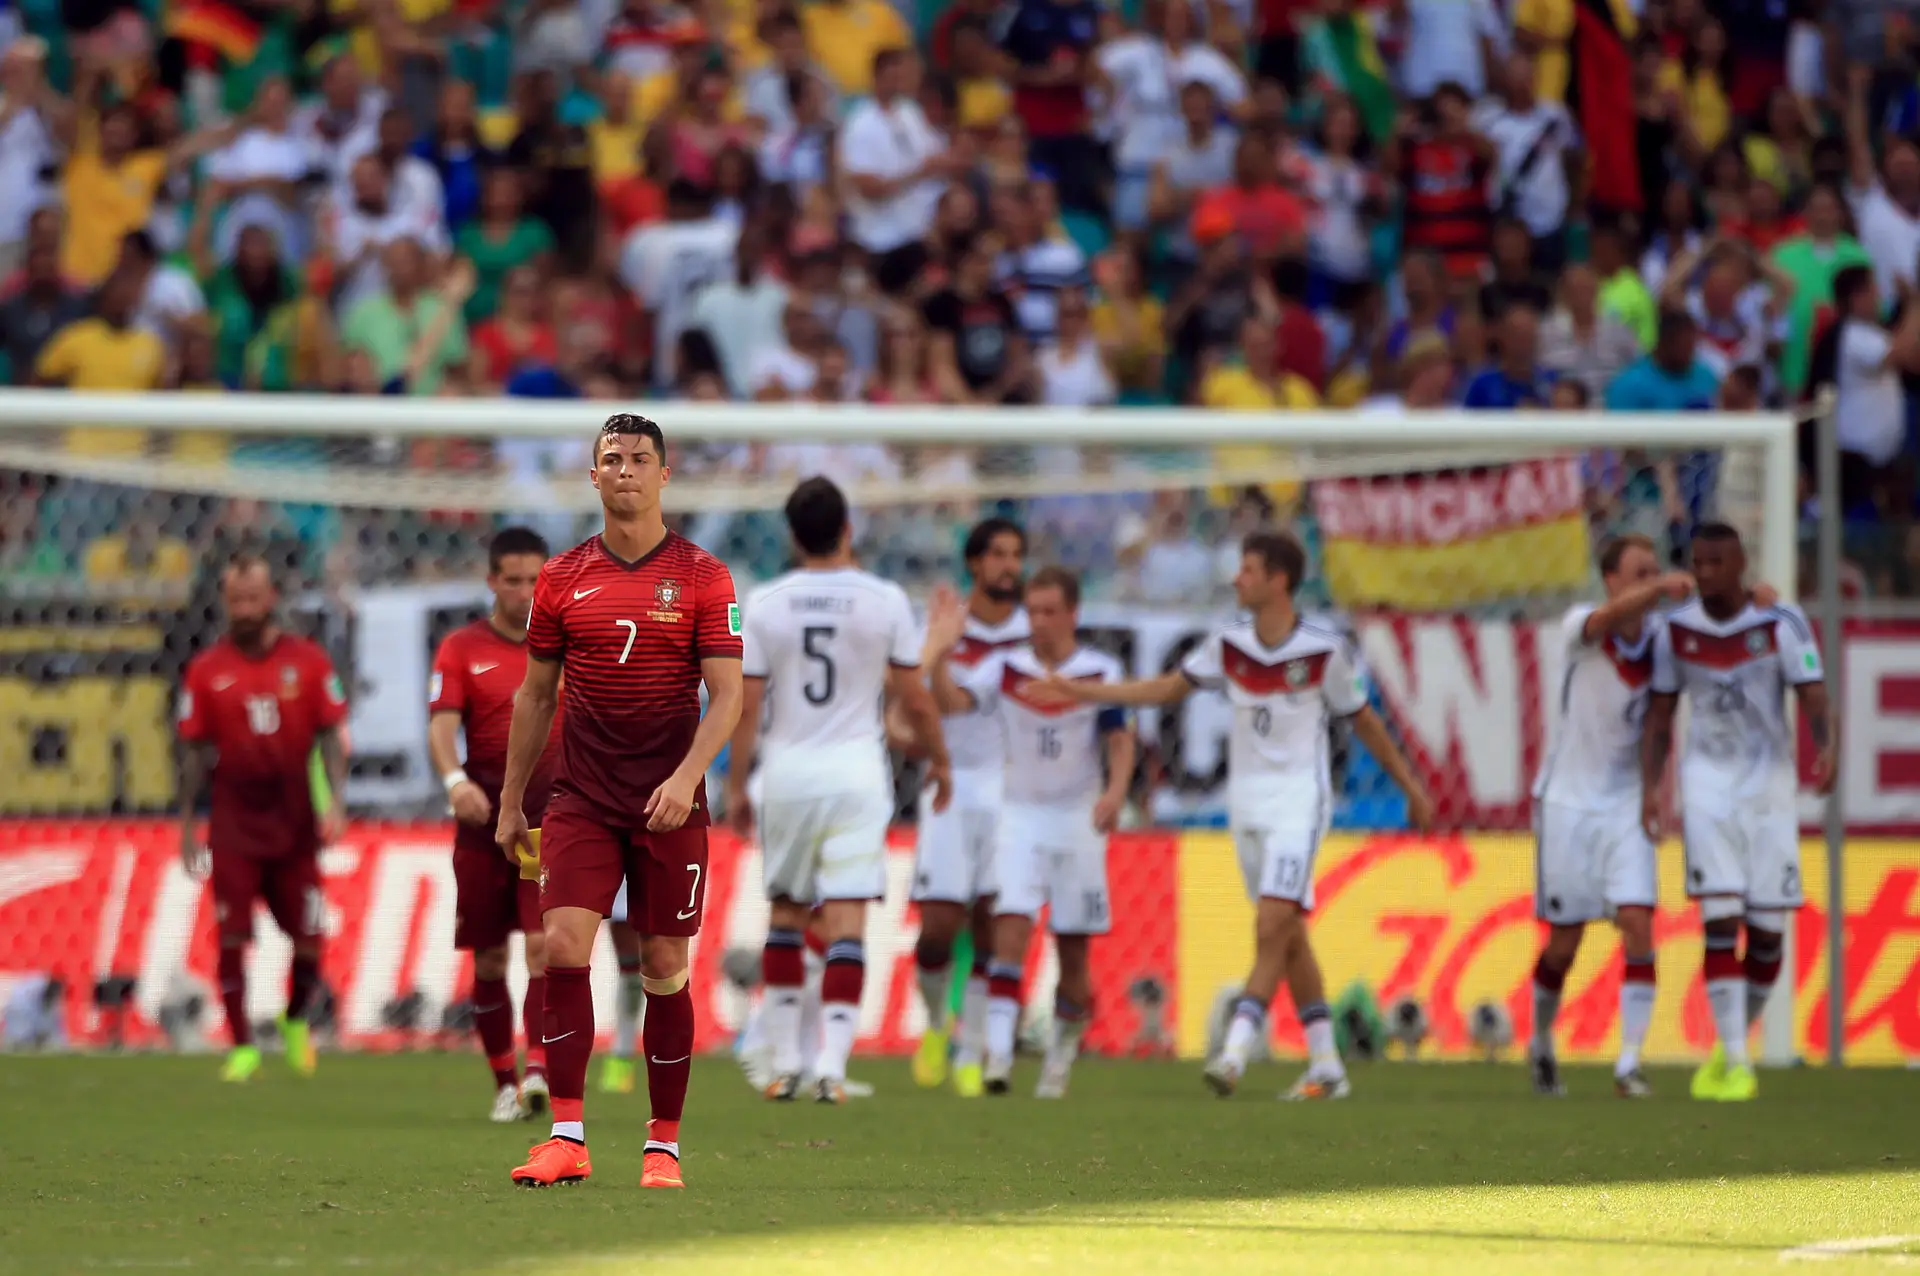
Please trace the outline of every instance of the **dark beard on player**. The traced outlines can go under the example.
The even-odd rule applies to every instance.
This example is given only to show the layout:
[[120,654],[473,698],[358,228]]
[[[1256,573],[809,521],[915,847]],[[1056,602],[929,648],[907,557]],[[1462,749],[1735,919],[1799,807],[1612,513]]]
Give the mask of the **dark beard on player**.
[[982,591],[989,600],[998,603],[1017,602],[1023,595],[1023,584],[1016,580],[1008,584],[1000,585],[982,585]]

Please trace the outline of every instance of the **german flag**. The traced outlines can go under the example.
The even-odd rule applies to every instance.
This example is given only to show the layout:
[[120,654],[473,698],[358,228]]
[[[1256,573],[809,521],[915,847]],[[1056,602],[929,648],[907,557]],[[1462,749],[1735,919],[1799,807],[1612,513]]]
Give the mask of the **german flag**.
[[218,53],[230,65],[241,66],[251,62],[261,42],[260,24],[242,9],[219,0],[186,0],[170,6],[164,27],[165,34],[191,45],[200,45]]
[[1590,161],[1589,201],[1595,208],[1615,212],[1645,212],[1645,195],[1641,187],[1636,139],[1637,113],[1633,93],[1633,57],[1628,43],[1632,30],[1632,16],[1618,12],[1611,0],[1575,0],[1575,25],[1569,45],[1570,76],[1567,99],[1583,133]]

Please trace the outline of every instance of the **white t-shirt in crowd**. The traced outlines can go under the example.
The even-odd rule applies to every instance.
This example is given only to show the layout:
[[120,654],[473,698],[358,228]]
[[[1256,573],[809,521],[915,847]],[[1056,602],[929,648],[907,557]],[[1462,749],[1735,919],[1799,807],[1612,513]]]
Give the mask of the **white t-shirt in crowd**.
[[1495,146],[1497,161],[1490,187],[1497,198],[1504,191],[1510,200],[1506,211],[1519,218],[1536,238],[1552,234],[1564,225],[1571,195],[1563,157],[1579,147],[1579,131],[1563,104],[1538,101],[1523,113],[1495,100],[1481,103],[1474,112],[1474,127]]
[[335,259],[350,263],[367,254],[345,282],[336,312],[344,314],[359,301],[386,286],[379,249],[402,238],[413,238],[430,254],[443,254],[451,248],[441,208],[405,207],[390,203],[385,213],[373,214],[348,201],[333,204]]
[[[946,140],[927,120],[916,102],[898,97],[889,106],[870,99],[855,107],[840,133],[838,147],[841,168],[847,175],[865,175],[892,181],[908,176],[946,148]],[[846,200],[852,239],[868,252],[886,253],[922,237],[930,230],[945,181],[926,178],[880,201],[869,201],[849,188]]]
[[1906,436],[1905,408],[1899,369],[1886,365],[1892,342],[1888,333],[1874,324],[1848,319],[1841,330],[1838,354],[1836,418],[1839,443],[1843,451],[1857,453],[1877,465],[1888,465],[1901,451]]
[[760,348],[752,354],[746,376],[746,395],[755,395],[771,387],[777,387],[791,397],[805,394],[813,388],[818,376],[817,365],[784,343]]
[[1102,360],[1097,342],[1089,335],[1084,334],[1076,349],[1066,350],[1057,341],[1041,346],[1036,361],[1041,377],[1043,403],[1049,406],[1087,407],[1112,404],[1116,397],[1116,387]]
[[731,393],[738,398],[752,393],[747,374],[755,352],[783,343],[782,324],[789,290],[777,280],[764,276],[744,288],[734,278],[714,283],[702,290],[693,302],[690,326],[703,329],[711,339]]
[[1408,0],[1402,38],[1399,82],[1403,99],[1427,98],[1444,81],[1459,83],[1472,98],[1478,98],[1486,90],[1486,72],[1481,41],[1489,41],[1497,53],[1505,54],[1511,43],[1507,26],[1491,0]]
[[337,183],[343,178],[345,169],[340,160],[341,153],[350,146],[359,148],[356,154],[371,148],[377,138],[378,121],[387,109],[389,100],[384,89],[367,85],[362,91],[352,117],[331,136],[319,127],[330,113],[325,101],[316,101],[296,108],[292,117],[291,131],[307,146],[317,165]]
[[[267,179],[298,184],[319,162],[310,144],[294,128],[280,133],[259,127],[248,129],[227,146],[208,157],[205,171],[211,180],[236,183]],[[273,234],[287,260],[298,260],[306,255],[305,225],[299,209],[262,190],[241,195],[227,208],[216,234],[215,251],[222,260],[232,259],[242,227],[252,225],[264,226]]]
[[1911,216],[1888,196],[1878,183],[1864,189],[1854,188],[1849,191],[1849,199],[1857,222],[1858,240],[1872,260],[1877,285],[1882,300],[1890,303],[1898,294],[1897,281],[1916,284],[1916,263],[1920,258],[1920,217]]
[[1123,169],[1147,169],[1177,141],[1183,126],[1179,111],[1179,95],[1186,84],[1198,82],[1210,87],[1224,109],[1243,101],[1247,93],[1244,73],[1212,46],[1197,42],[1174,54],[1163,41],[1143,34],[1129,34],[1102,46],[1095,57],[1114,87],[1105,115],[1116,137],[1115,164]]
[[159,264],[150,272],[132,318],[133,326],[170,340],[171,329],[184,319],[205,311],[205,302],[201,289],[191,274],[175,265]]
[[738,225],[720,217],[696,221],[666,222],[639,227],[630,234],[623,247],[618,269],[619,276],[655,320],[655,383],[660,389],[672,385],[679,337],[691,325],[694,300],[709,284],[726,277],[733,270]]
[[1308,236],[1309,258],[1323,273],[1346,282],[1367,279],[1371,266],[1371,240],[1359,210],[1367,195],[1368,177],[1363,169],[1351,161],[1336,160],[1316,153],[1306,155],[1304,192],[1315,208]]
[[51,135],[37,109],[22,109],[0,131],[0,243],[15,243],[25,238],[28,222],[33,212],[49,199],[51,193],[42,179],[41,171],[53,162]]

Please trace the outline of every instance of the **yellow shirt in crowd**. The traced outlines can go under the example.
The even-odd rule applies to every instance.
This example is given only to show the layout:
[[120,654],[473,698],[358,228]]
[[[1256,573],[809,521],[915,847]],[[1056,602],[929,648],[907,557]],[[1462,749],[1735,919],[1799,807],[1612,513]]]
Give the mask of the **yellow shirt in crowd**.
[[[1536,94],[1542,101],[1559,102],[1564,100],[1570,80],[1568,48],[1575,26],[1575,0],[1518,0],[1511,12],[1516,33],[1529,39],[1536,48]],[[1625,39],[1631,42],[1637,29],[1634,12],[1619,0],[1611,0],[1616,25]]]
[[97,285],[117,263],[123,236],[146,226],[151,218],[154,200],[166,174],[166,156],[156,149],[130,153],[118,165],[107,165],[99,155],[97,135],[83,127],[80,147],[68,162],[62,180],[64,203],[69,215],[61,250],[62,269],[69,278],[83,285]]
[[604,119],[596,119],[586,126],[592,157],[592,167],[596,183],[601,185],[634,175],[641,170],[639,149],[645,135],[645,126],[631,120],[624,124],[613,124]]
[[192,552],[183,541],[162,536],[152,548],[151,559],[143,566],[136,568],[130,562],[130,546],[125,535],[113,534],[99,538],[89,545],[84,555],[83,572],[88,581],[98,583],[160,582],[183,585],[190,581],[195,567]]
[[[159,388],[163,375],[165,355],[161,340],[150,332],[132,328],[116,329],[97,317],[74,321],[54,334],[37,358],[35,378],[81,391],[143,391]],[[144,452],[149,438],[147,431],[77,427],[66,432],[66,447],[74,453],[96,456],[127,456]]]
[[[1243,365],[1224,364],[1206,375],[1200,387],[1200,401],[1209,408],[1240,411],[1309,410],[1320,406],[1320,399],[1310,383],[1296,374],[1282,372],[1273,386],[1255,379]],[[1213,448],[1214,462],[1221,469],[1238,470],[1273,466],[1283,458],[1285,450],[1262,444],[1228,444]],[[1281,508],[1289,508],[1299,500],[1300,484],[1294,479],[1262,484],[1263,491]],[[1230,504],[1234,498],[1234,488],[1222,484],[1210,489],[1210,498],[1217,504]]]
[[843,97],[866,95],[872,92],[872,63],[882,49],[911,46],[913,37],[899,13],[888,0],[816,0],[801,6],[800,13],[811,57],[826,71]]

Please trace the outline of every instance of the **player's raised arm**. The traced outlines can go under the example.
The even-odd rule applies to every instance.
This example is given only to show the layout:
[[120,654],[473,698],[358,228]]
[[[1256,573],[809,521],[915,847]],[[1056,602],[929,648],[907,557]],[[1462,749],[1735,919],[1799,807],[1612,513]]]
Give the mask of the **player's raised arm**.
[[891,701],[898,706],[914,737],[914,751],[922,753],[929,760],[925,782],[933,787],[933,810],[944,813],[950,803],[952,781],[951,764],[935,696],[922,680],[919,668],[896,664],[889,669],[888,688]]
[[1075,682],[1053,674],[1029,686],[1028,694],[1039,703],[1073,703],[1141,707],[1168,705],[1183,700],[1200,686],[1182,670],[1176,669],[1151,678],[1111,682]]
[[1592,610],[1584,621],[1581,637],[1588,644],[1596,643],[1609,635],[1627,632],[1664,601],[1680,602],[1691,596],[1696,586],[1690,572],[1672,571],[1626,590]]

